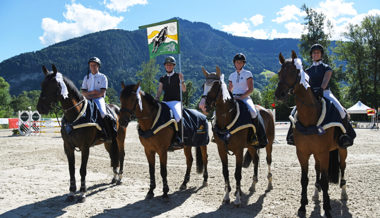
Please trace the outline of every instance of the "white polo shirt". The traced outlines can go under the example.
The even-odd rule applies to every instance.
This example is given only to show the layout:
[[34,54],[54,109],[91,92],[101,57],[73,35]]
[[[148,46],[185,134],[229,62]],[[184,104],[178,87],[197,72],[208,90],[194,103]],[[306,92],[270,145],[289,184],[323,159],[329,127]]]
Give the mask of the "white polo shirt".
[[233,88],[232,94],[243,94],[248,90],[247,79],[252,78],[253,78],[252,73],[249,71],[243,69],[239,72],[241,73],[233,72],[229,77],[229,81],[232,82]]
[[108,82],[107,77],[103,74],[99,72],[95,75],[91,73],[89,74],[89,78],[87,78],[87,75],[84,77],[81,89],[82,89],[86,90],[90,92],[91,91],[96,90],[100,91],[102,89],[107,89],[108,87]]

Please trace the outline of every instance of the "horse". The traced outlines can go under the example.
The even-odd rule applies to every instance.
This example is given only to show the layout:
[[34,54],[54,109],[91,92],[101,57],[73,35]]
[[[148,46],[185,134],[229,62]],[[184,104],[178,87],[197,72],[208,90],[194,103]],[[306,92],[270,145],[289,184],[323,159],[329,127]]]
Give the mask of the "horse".
[[[85,185],[86,170],[89,154],[89,147],[103,143],[109,154],[114,175],[111,183],[121,184],[122,174],[123,174],[124,150],[124,141],[126,132],[126,128],[118,126],[117,133],[117,137],[112,139],[112,143],[106,143],[102,138],[100,132],[95,125],[74,129],[69,134],[61,128],[61,133],[64,143],[64,150],[69,164],[70,184],[69,190],[70,192],[65,201],[74,202],[76,189],[75,170],[75,158],[74,151],[77,147],[81,152],[82,160],[80,170],[81,179],[80,194],[77,200],[80,203],[85,201],[86,183]],[[63,110],[64,118],[68,123],[72,123],[80,114],[83,108],[87,105],[87,101],[77,89],[71,80],[59,73],[55,65],[52,65],[52,71],[49,72],[45,66],[42,67],[45,77],[41,85],[41,93],[38,102],[37,108],[39,113],[43,114],[47,114],[54,108]],[[109,105],[112,110],[117,114],[119,114],[119,108],[115,105]],[[61,107],[56,106],[59,102]],[[119,172],[116,170],[119,166]],[[61,95],[66,92],[66,94]]]
[[[122,89],[120,97],[121,104],[120,117],[120,125],[127,126],[133,116],[136,116],[140,130],[145,131],[149,131],[155,121],[155,119],[159,109],[159,102],[155,100],[152,96],[140,90],[140,83],[130,85],[126,86],[122,81]],[[162,197],[165,201],[169,200],[168,194],[169,188],[167,180],[167,152],[174,135],[174,129],[170,126],[166,126],[150,137],[139,137],[141,144],[144,146],[145,154],[149,163],[150,187],[145,199],[150,199],[154,197],[154,190],[156,186],[155,177],[155,155],[158,154],[160,159],[160,171],[163,183],[163,193]],[[203,187],[207,186],[208,173],[207,168],[207,145],[204,145],[196,147],[196,158],[197,172],[201,174],[203,170]],[[185,145],[183,149],[186,157],[186,163],[187,167],[184,180],[180,187],[180,191],[186,189],[187,184],[189,181],[193,159],[190,146]]]
[[[254,172],[252,184],[250,188],[250,191],[254,192],[256,183],[258,182],[258,174],[259,154],[258,149],[255,148],[248,142],[249,128],[244,128],[231,135],[227,143],[217,134],[214,133],[214,137],[217,145],[220,158],[222,162],[222,167],[225,184],[225,194],[222,203],[227,205],[230,201],[229,193],[231,189],[229,178],[228,163],[228,158],[227,154],[232,151],[236,158],[235,178],[236,180],[236,190],[235,194],[236,198],[234,203],[237,207],[241,205],[241,189],[240,185],[242,176],[241,174],[243,163],[243,154],[244,148],[248,149],[244,158],[244,164],[247,168],[251,159],[254,165]],[[237,113],[236,101],[227,89],[226,85],[221,77],[221,72],[219,67],[216,67],[216,73],[208,73],[206,70],[202,69],[206,79],[212,77],[211,82],[206,82],[204,88],[204,92],[206,104],[206,111],[210,111],[214,107],[216,119],[215,126],[221,130],[227,130],[227,126],[232,123]],[[272,178],[271,169],[272,157],[271,155],[275,132],[274,125],[274,119],[271,112],[260,106],[256,105],[256,109],[258,110],[264,121],[268,143],[266,146],[266,159],[268,167],[268,184],[267,191],[272,190]]]
[[[311,155],[314,156],[315,162],[316,178],[314,200],[318,200],[318,193],[322,188],[323,194],[323,208],[327,217],[331,217],[331,210],[329,194],[328,195],[329,182],[338,183],[339,179],[339,170],[341,171],[340,186],[342,189],[341,196],[342,200],[347,200],[346,183],[344,176],[346,165],[347,150],[339,147],[337,140],[337,128],[328,128],[325,134],[321,135],[314,134],[310,135],[305,135],[301,133],[295,127],[294,132],[294,137],[297,155],[302,170],[301,179],[302,190],[301,195],[301,205],[298,210],[298,214],[303,217],[306,213],[306,206],[308,203],[307,193],[308,177],[308,162]],[[280,100],[286,98],[288,93],[294,94],[298,116],[298,120],[304,127],[316,126],[321,113],[322,107],[321,101],[315,97],[310,87],[304,86],[302,79],[303,70],[297,69],[295,62],[297,58],[296,52],[292,51],[291,59],[285,60],[280,52],[279,59],[281,64],[281,68],[278,74],[279,80],[275,93],[275,97]]]
[[153,40],[153,46],[152,53],[156,53],[160,45],[166,40],[168,32],[168,28],[167,26],[165,27],[164,28],[160,30],[159,34],[157,34],[157,35]]

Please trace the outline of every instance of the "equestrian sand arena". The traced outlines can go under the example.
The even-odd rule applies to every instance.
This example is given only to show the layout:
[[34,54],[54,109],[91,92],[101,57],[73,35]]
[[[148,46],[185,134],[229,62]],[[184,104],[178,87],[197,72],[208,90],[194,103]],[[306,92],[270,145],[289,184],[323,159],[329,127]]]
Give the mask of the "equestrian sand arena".
[[[66,202],[69,182],[67,161],[63,148],[63,142],[59,133],[42,134],[38,136],[18,137],[11,136],[11,130],[0,130],[0,217],[157,217],[296,217],[300,201],[301,186],[300,181],[301,170],[297,158],[294,146],[287,145],[285,140],[288,125],[276,125],[276,132],[272,155],[273,189],[267,192],[267,169],[264,150],[260,154],[258,181],[255,192],[248,191],[252,181],[252,166],[242,169],[242,205],[237,209],[232,203],[223,205],[224,183],[221,164],[216,144],[211,142],[208,146],[208,186],[202,186],[203,177],[193,170],[186,190],[179,191],[186,168],[185,156],[182,149],[168,153],[168,165],[169,201],[161,200],[162,188],[157,188],[154,199],[144,200],[149,187],[149,171],[143,147],[140,143],[136,128],[136,122],[131,122],[128,127],[125,142],[124,182],[120,185],[109,184],[113,175],[110,165],[109,156],[102,144],[91,149],[87,169],[87,199],[84,203]],[[348,148],[346,173],[348,201],[341,201],[339,185],[330,185],[329,190],[333,217],[380,217],[380,192],[378,186],[380,182],[380,130],[357,129],[357,137],[353,146]],[[308,205],[306,217],[319,217],[322,212],[322,193],[319,193],[319,201],[313,201],[315,175],[313,157],[309,163]],[[235,166],[234,157],[229,156],[229,170],[233,170]],[[156,157],[156,178],[160,177],[159,161]],[[80,152],[75,152],[77,170],[80,164]],[[162,179],[156,179],[157,187],[162,187]],[[233,173],[229,173],[230,179],[233,180]],[[232,189],[235,190],[235,184],[231,183]],[[79,179],[79,171],[75,172]]]

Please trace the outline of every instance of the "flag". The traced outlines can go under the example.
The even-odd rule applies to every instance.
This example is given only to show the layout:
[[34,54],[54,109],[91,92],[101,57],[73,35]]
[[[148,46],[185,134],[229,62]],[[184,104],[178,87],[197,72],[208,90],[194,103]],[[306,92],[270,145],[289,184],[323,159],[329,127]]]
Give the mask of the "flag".
[[147,38],[148,42],[149,54],[150,58],[153,58],[159,55],[166,54],[176,54],[180,53],[179,44],[178,29],[179,31],[178,24],[178,20],[175,19],[166,21],[138,27],[141,29],[146,28],[147,30]]

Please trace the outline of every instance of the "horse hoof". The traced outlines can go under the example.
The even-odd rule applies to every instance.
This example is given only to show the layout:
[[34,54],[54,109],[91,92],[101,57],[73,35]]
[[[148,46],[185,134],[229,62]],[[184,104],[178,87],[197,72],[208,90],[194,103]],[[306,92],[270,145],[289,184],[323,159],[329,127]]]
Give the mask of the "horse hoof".
[[330,211],[324,211],[324,214],[320,215],[323,217],[331,218],[332,217]]
[[73,202],[75,198],[75,196],[74,195],[71,195],[67,196],[68,197],[64,200],[67,202]]
[[341,196],[341,200],[346,201],[348,200],[348,196],[347,193],[342,193]]
[[166,194],[165,193],[162,197],[163,201],[165,202],[169,202],[169,196]]
[[306,217],[306,209],[305,208],[301,206],[298,210],[298,214],[297,212],[298,217]]
[[154,197],[154,193],[148,193],[145,198],[146,199],[152,199]]
[[268,192],[272,190],[273,188],[273,187],[272,183],[269,183],[266,190]]
[[122,183],[121,179],[120,181],[119,179],[116,183],[116,185],[121,185]]
[[182,191],[187,189],[185,188],[187,188],[185,184],[182,184],[180,187],[181,192]]
[[204,181],[202,185],[203,187],[207,187],[208,186],[208,182],[206,181]]
[[228,200],[223,200],[222,204],[225,205],[230,204],[230,199],[226,199]]
[[255,186],[251,186],[249,189],[250,192],[255,192]]
[[79,196],[77,200],[77,203],[84,203],[86,199],[86,197],[80,196]]
[[241,203],[234,203],[234,207],[238,208],[241,207]]
[[113,184],[117,182],[117,181],[114,177],[111,182],[111,184]]

